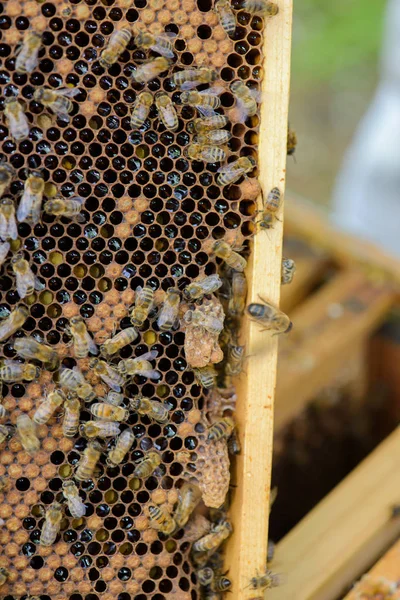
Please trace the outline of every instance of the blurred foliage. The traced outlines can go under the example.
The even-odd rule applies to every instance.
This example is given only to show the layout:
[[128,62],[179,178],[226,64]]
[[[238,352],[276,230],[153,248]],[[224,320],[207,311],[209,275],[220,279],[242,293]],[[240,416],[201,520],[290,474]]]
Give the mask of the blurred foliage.
[[355,67],[364,66],[370,61],[373,69],[380,52],[383,18],[386,4],[385,0],[335,0],[331,2],[327,0],[294,0],[294,30],[292,58],[294,79],[312,84],[325,83],[340,74],[346,77],[346,72],[352,76]]

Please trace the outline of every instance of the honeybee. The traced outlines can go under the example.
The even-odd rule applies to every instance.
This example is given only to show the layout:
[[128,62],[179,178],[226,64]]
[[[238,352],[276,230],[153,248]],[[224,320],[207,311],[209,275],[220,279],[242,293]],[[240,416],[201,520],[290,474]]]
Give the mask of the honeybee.
[[73,437],[77,434],[79,425],[80,413],[80,402],[78,398],[70,395],[66,399],[64,405],[64,414],[62,426],[63,435],[67,437]]
[[261,220],[259,221],[261,229],[270,229],[272,226],[276,217],[274,213],[277,212],[280,207],[282,200],[281,194],[279,188],[273,188],[269,193],[263,207]]
[[195,327],[201,327],[210,333],[215,335],[219,335],[223,328],[223,320],[209,314],[205,314],[202,310],[198,309],[193,310],[189,310],[185,313],[184,318],[185,323],[190,324]]
[[220,258],[230,267],[236,271],[243,272],[247,265],[246,259],[236,252],[226,241],[222,240],[216,240],[213,245],[213,252],[216,256]]
[[11,262],[11,266],[16,278],[16,289],[21,299],[22,299],[33,294],[35,290],[41,290],[45,287],[35,275],[32,270],[28,261],[24,257],[23,253],[19,252],[12,257]]
[[243,9],[251,14],[257,14],[265,17],[270,16],[274,16],[279,13],[279,8],[277,4],[269,0],[245,0],[243,5]]
[[58,366],[59,358],[57,351],[47,344],[41,343],[32,337],[22,337],[14,340],[13,346],[15,351],[23,358],[37,360],[45,364],[50,370],[54,370]]
[[107,395],[104,399],[105,402],[114,406],[120,406],[124,400],[124,394],[110,390]]
[[90,336],[83,318],[79,316],[70,318],[69,325],[66,330],[71,336],[73,340],[74,350],[75,357],[79,359],[86,358],[89,353],[96,354],[100,353],[94,341]]
[[73,103],[70,99],[79,94],[79,89],[75,88],[60,88],[58,89],[40,88],[34,92],[34,99],[50,110],[62,121],[69,122],[71,113],[73,109]]
[[294,260],[287,258],[283,257],[282,261],[281,274],[281,285],[290,284],[292,281],[296,270],[296,266]]
[[16,240],[18,236],[17,226],[15,216],[15,209],[14,202],[9,198],[5,197],[0,200],[0,239],[6,240],[9,239]]
[[125,429],[120,435],[117,439],[115,447],[110,450],[107,457],[107,464],[112,467],[119,465],[124,459],[126,455],[130,450],[135,440],[135,437],[131,430]]
[[280,333],[287,333],[291,330],[293,325],[288,316],[277,308],[262,298],[260,298],[264,304],[256,303],[252,303],[248,305],[247,310],[248,314],[252,317],[254,321],[261,323],[266,326],[260,331],[271,330]]
[[191,483],[185,482],[179,490],[179,499],[178,504],[174,513],[174,518],[178,528],[184,527],[188,521],[191,515],[201,498],[201,492],[198,486]]
[[67,502],[68,508],[73,518],[79,518],[83,517],[86,513],[86,507],[82,499],[79,495],[79,491],[75,483],[71,480],[67,480],[62,482],[62,491],[65,498]]
[[104,421],[126,421],[129,416],[129,411],[119,406],[114,406],[110,404],[106,403],[98,403],[91,404],[90,410],[92,414],[97,418]]
[[43,546],[51,546],[55,541],[60,531],[60,528],[63,515],[62,509],[62,505],[57,502],[53,502],[47,510],[45,515],[45,519],[41,533],[39,544]]
[[233,456],[241,453],[241,446],[239,437],[237,433],[237,429],[235,428],[231,434],[231,435],[228,440],[228,450],[229,454]]
[[222,282],[218,274],[212,274],[214,275],[207,276],[200,280],[190,283],[183,291],[184,296],[189,300],[196,300],[200,299],[205,295],[211,294],[216,291],[222,286]]
[[230,376],[239,376],[243,369],[243,364],[245,356],[245,346],[238,345],[228,343],[228,353],[226,365],[226,373]]
[[98,461],[99,461],[101,455],[102,449],[101,445],[96,440],[89,443],[83,452],[74,475],[74,478],[80,481],[84,481],[88,480],[92,478]]
[[288,129],[287,140],[287,155],[292,156],[296,153],[295,152],[297,145],[298,141],[296,133],[293,129],[291,129],[289,125]]
[[158,327],[162,331],[167,331],[172,329],[176,325],[178,321],[178,317],[180,302],[180,295],[179,291],[173,288],[169,288],[166,293],[166,296],[158,317],[157,322]]
[[25,139],[29,136],[30,129],[29,122],[22,105],[15,97],[11,97],[5,99],[4,113],[10,136],[14,138],[17,141]]
[[1,476],[0,479],[0,493],[3,493],[9,486],[9,481],[8,476]]
[[257,112],[257,102],[261,102],[261,93],[254,89],[247,87],[243,81],[235,81],[230,84],[230,89],[236,100],[236,104],[239,111],[239,120],[244,123],[248,117],[254,116]]
[[8,579],[9,575],[9,571],[5,568],[1,567],[0,570],[0,587],[4,585]]
[[145,91],[138,94],[136,98],[132,108],[131,119],[131,127],[134,129],[139,129],[142,127],[149,115],[150,110],[153,103],[153,97],[151,93]]
[[39,222],[41,214],[41,208],[45,185],[43,177],[40,171],[34,169],[30,174],[25,182],[24,190],[17,211],[17,220],[20,222],[28,221],[31,225],[35,225]]
[[60,371],[60,385],[65,388],[75,392],[79,398],[87,402],[92,401],[95,397],[95,393],[91,385],[87,383],[82,373],[76,366],[71,369],[62,367]]
[[84,423],[79,426],[79,431],[81,435],[89,439],[97,437],[105,438],[108,437],[115,437],[120,434],[119,423],[111,421],[96,421],[92,420]]
[[120,392],[125,380],[117,370],[117,369],[110,365],[104,360],[98,359],[91,359],[90,365],[98,376],[112,389],[117,392]]
[[217,441],[224,438],[229,438],[233,431],[235,426],[234,420],[230,417],[226,417],[217,421],[211,425],[208,429],[208,440],[213,441]]
[[159,531],[165,535],[170,535],[174,532],[176,528],[176,524],[174,518],[169,514],[165,508],[160,507],[153,504],[150,504],[148,507],[150,518],[150,526]]
[[218,174],[217,181],[219,185],[228,185],[232,184],[236,182],[243,176],[247,174],[253,170],[256,166],[256,162],[254,158],[250,156],[243,156],[233,162],[223,166],[218,169]]
[[280,575],[276,574],[269,570],[268,570],[262,575],[258,575],[250,579],[250,583],[249,587],[254,590],[262,590],[271,588],[279,586],[282,582],[282,578]]
[[60,390],[54,390],[48,394],[47,398],[42,402],[34,414],[33,421],[38,424],[42,424],[47,423],[57,409],[64,403],[65,399],[64,393]]
[[133,343],[137,339],[139,335],[137,331],[134,327],[130,327],[121,331],[116,335],[109,339],[105,341],[103,345],[100,346],[101,353],[107,357],[110,357],[118,352],[127,345]]
[[1,321],[0,322],[0,341],[4,341],[15,333],[19,329],[23,326],[29,315],[29,310],[25,306],[21,305],[15,308],[10,314],[10,315]]
[[171,98],[165,92],[160,91],[155,94],[155,102],[158,112],[158,114],[163,124],[167,130],[174,131],[178,130],[179,122],[177,113]]
[[194,368],[193,371],[198,382],[201,385],[206,389],[210,389],[215,386],[216,380],[216,371],[212,365],[208,365],[201,368]]
[[145,478],[150,476],[161,463],[161,458],[157,452],[153,451],[149,451],[142,459],[139,459],[138,463],[132,475],[137,478]]
[[151,287],[146,285],[143,289],[141,286],[137,286],[135,293],[135,303],[134,307],[131,312],[130,319],[133,326],[141,327],[148,316],[153,304],[154,296],[154,291]]
[[12,427],[4,425],[5,424],[0,424],[0,444],[1,444],[8,438],[12,435],[14,430]]
[[242,315],[244,311],[247,293],[247,282],[246,278],[244,274],[240,272],[234,272],[232,278],[231,296],[229,300],[228,307],[228,314],[234,317],[238,317]]
[[16,173],[14,167],[7,163],[0,161],[0,198],[2,197],[6,189],[10,186],[11,182]]
[[214,6],[214,10],[217,14],[220,24],[226,32],[228,36],[232,36],[236,29],[236,19],[231,7],[229,0],[217,0]]
[[177,34],[170,32],[164,32],[158,35],[154,35],[148,32],[139,32],[135,38],[135,42],[136,46],[144,50],[148,50],[150,49],[164,57],[172,59],[174,56],[173,40],[177,37]]
[[0,406],[0,419],[3,419],[7,414],[7,412],[5,408],[1,403]]
[[146,83],[159,76],[163,72],[168,70],[170,65],[170,61],[164,57],[158,57],[145,62],[142,65],[138,66],[136,70],[132,75],[132,79],[138,83]]
[[169,418],[169,414],[168,410],[161,402],[156,400],[152,400],[141,395],[138,395],[130,400],[130,408],[135,411],[142,415],[146,415],[150,418],[160,423],[164,423],[168,422]]
[[174,73],[171,79],[175,85],[179,87],[183,90],[190,90],[200,85],[212,83],[216,81],[218,77],[217,72],[213,69],[206,67],[201,67],[197,69],[187,69]]
[[154,360],[158,354],[157,350],[153,350],[133,359],[133,358],[121,360],[118,364],[118,371],[123,375],[134,376],[139,375],[153,379],[158,379],[162,376],[158,371],[154,369],[149,361]]
[[48,214],[60,217],[68,218],[79,223],[85,223],[85,217],[81,213],[82,208],[85,201],[83,197],[75,196],[74,197],[66,199],[58,197],[45,202],[44,207],[44,211]]
[[193,544],[193,550],[196,552],[202,552],[215,551],[223,542],[223,541],[229,537],[233,530],[231,523],[228,520],[224,519],[218,523],[214,524],[211,529],[211,532],[198,540]]
[[207,566],[201,568],[197,570],[197,575],[198,583],[202,586],[204,587],[210,585],[214,578],[214,572],[212,568]]
[[201,91],[194,90],[190,91],[185,91],[181,93],[181,102],[184,104],[195,107],[204,117],[211,117],[215,115],[215,110],[221,106],[221,101],[218,95],[223,91],[223,88],[218,86]]
[[39,61],[38,58],[39,52],[42,42],[42,34],[32,30],[25,31],[23,42],[21,46],[17,51],[16,55],[15,70],[19,73],[32,73],[37,66]]
[[32,381],[40,376],[40,369],[34,365],[29,363],[21,363],[10,359],[6,359],[0,362],[0,381],[6,382],[10,382]]
[[232,582],[227,576],[226,578],[226,574],[221,574],[214,576],[212,583],[211,581],[210,589],[214,592],[227,592],[232,586]]
[[195,137],[195,142],[201,145],[213,144],[218,145],[222,145],[228,143],[231,138],[232,138],[232,134],[227,130],[215,129],[216,130],[211,130],[199,135]]
[[18,416],[16,420],[16,426],[17,430],[20,440],[21,444],[24,449],[28,454],[33,455],[40,449],[40,442],[37,436],[36,431],[36,424],[30,419],[29,415],[25,413]]
[[221,162],[225,160],[226,156],[226,152],[221,148],[217,146],[207,145],[203,145],[199,143],[191,143],[185,148],[184,155],[189,158],[193,160],[202,160],[209,163]]
[[229,120],[225,115],[216,114],[212,116],[205,118],[196,118],[190,125],[190,129],[200,134],[204,134],[208,132],[213,130],[220,129],[228,124]]
[[104,68],[107,68],[113,65],[119,58],[126,49],[132,37],[132,31],[130,27],[123,27],[125,28],[118,29],[113,32],[110,37],[107,45],[101,53],[99,60],[100,65]]
[[8,254],[10,249],[10,243],[8,242],[0,242],[0,267],[3,265]]

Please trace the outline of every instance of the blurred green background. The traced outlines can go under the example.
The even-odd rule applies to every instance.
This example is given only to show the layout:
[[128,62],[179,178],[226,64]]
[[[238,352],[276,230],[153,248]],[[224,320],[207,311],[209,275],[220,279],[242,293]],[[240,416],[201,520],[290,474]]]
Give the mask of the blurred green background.
[[329,205],[333,186],[346,149],[360,120],[373,96],[379,75],[379,65],[383,22],[386,0],[294,0],[294,21],[293,30],[291,98],[289,115],[291,127],[295,129],[299,139],[295,162],[289,156],[288,165],[288,189],[317,203]]

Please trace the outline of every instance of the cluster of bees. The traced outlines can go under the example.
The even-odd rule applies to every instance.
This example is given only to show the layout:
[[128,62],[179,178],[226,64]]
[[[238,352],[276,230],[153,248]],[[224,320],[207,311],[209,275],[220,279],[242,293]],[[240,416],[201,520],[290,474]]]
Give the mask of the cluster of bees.
[[[53,372],[56,387],[48,393],[31,418],[26,413],[18,416],[15,426],[0,424],[0,444],[16,433],[25,451],[33,456],[41,448],[36,427],[49,421],[58,411],[62,411],[62,431],[67,438],[83,435],[88,441],[72,478],[64,481],[62,487],[62,500],[53,502],[46,512],[39,543],[50,547],[57,539],[66,504],[72,517],[81,519],[87,511],[76,484],[93,478],[100,456],[106,451],[106,462],[111,468],[121,464],[132,447],[135,439],[133,432],[125,425],[132,411],[161,424],[169,423],[169,411],[162,402],[137,394],[124,406],[125,387],[137,374],[156,381],[162,376],[153,364],[158,352],[150,351],[135,358],[120,360],[115,358],[122,348],[135,342],[148,316],[155,307],[154,290],[148,284],[136,289],[135,302],[130,314],[131,325],[107,340],[98,348],[88,331],[83,317],[73,317],[66,328],[76,360],[90,357],[90,367],[110,390],[100,399],[78,366],[68,368],[61,364],[57,350],[31,337],[17,337],[13,343],[14,350],[23,361],[3,360],[0,365],[0,382],[5,384],[38,379],[42,367]],[[207,390],[218,387],[220,382],[241,374],[246,349],[238,343],[239,321],[244,312],[268,330],[278,333],[287,333],[292,327],[289,317],[267,301],[246,305],[247,284],[244,273],[247,263],[239,250],[224,240],[215,240],[209,252],[220,260],[222,277],[217,274],[202,277],[181,289],[169,288],[156,316],[159,331],[173,330],[181,324],[184,328],[197,327],[220,339],[225,358],[221,376],[211,364],[193,369],[197,382]],[[188,126],[193,137],[184,152],[187,158],[212,163],[224,163],[227,159],[226,145],[232,136],[228,129],[229,119],[219,112],[224,87],[218,84],[218,73],[210,67],[184,68],[171,74],[170,81],[180,92],[181,103],[194,107],[199,115]],[[0,164],[0,266],[4,265],[18,235],[17,222],[39,223],[42,212],[84,223],[82,197],[44,199],[45,182],[41,170],[29,172],[17,209],[13,199],[4,195],[16,176],[15,168],[4,162]],[[170,70],[174,56],[174,33],[152,34],[146,31],[136,32],[126,26],[114,31],[100,56],[99,64],[106,69],[115,64],[133,38],[137,47],[160,55],[136,66],[132,76],[134,82],[144,84]],[[204,599],[218,600],[223,592],[229,590],[231,582],[222,569],[220,547],[233,530],[225,512],[220,512],[208,530],[192,544],[192,554]],[[147,505],[151,527],[169,537],[186,525],[201,499],[201,493],[197,485],[186,481],[179,490],[179,500],[172,514],[155,504]],[[131,129],[142,129],[154,102],[160,120],[167,130],[175,132],[179,126],[177,110],[168,93],[143,91],[136,95],[131,114]],[[74,106],[73,99],[80,91],[76,88],[51,89],[42,87],[35,90],[34,99],[53,112],[61,122],[69,122]],[[10,266],[15,278],[15,286],[21,300],[46,287],[33,272],[22,251],[11,255]],[[18,73],[32,73],[38,65],[43,34],[27,29],[16,58],[15,68]],[[5,99],[4,114],[11,137],[18,141],[29,137],[30,126],[21,102],[14,96]],[[228,88],[235,98],[240,122],[256,114],[261,95],[241,81],[233,81]],[[252,156],[242,156],[218,168],[217,183],[222,186],[230,185],[249,175],[258,164]],[[210,424],[206,433],[208,444],[226,440],[232,454],[240,451],[233,418],[225,415]],[[22,327],[29,315],[29,309],[22,303],[0,322],[0,342],[4,342]],[[274,187],[265,198],[259,224],[261,230],[271,229],[282,201],[280,190]],[[216,0],[214,9],[226,34],[233,37],[236,27],[236,18],[228,0]],[[149,477],[162,462],[157,451],[149,451],[136,463],[133,476],[141,479]],[[243,9],[252,15],[273,16],[278,12],[277,4],[268,0],[244,0]],[[258,590],[277,585],[277,576],[268,571],[250,581],[250,588]],[[222,303],[225,317],[214,312],[205,313],[201,308],[203,299],[212,298],[215,293]],[[282,284],[291,283],[295,270],[294,261],[282,259]],[[82,403],[89,407],[93,419],[82,423],[80,418]],[[288,153],[293,154],[296,142],[294,131],[288,130]],[[7,580],[7,571],[0,568],[0,586]],[[5,489],[9,482],[4,477],[0,482],[0,489]],[[0,418],[4,419],[7,413],[0,404]],[[107,451],[105,444],[111,438],[115,442]]]

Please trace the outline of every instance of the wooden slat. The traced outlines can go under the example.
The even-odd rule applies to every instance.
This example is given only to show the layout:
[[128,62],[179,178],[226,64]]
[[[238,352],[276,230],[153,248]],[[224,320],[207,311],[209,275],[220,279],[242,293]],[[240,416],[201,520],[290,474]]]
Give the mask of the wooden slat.
[[398,286],[400,282],[400,260],[384,252],[378,247],[355,236],[341,232],[330,223],[328,215],[321,208],[310,202],[291,193],[286,199],[285,220],[285,229],[290,233],[294,233],[329,252],[338,261],[347,266],[357,263],[362,264],[369,273],[375,272],[377,278],[385,277],[390,279]]
[[275,427],[277,431],[291,420],[325,386],[329,385],[334,380],[342,366],[348,361],[363,340],[367,339],[383,319],[394,299],[394,294],[391,288],[370,283],[360,271],[351,270],[340,273],[291,314],[294,325],[292,332],[281,343],[279,357]]
[[[371,569],[368,574],[371,581],[378,580],[379,578],[383,578],[392,582],[397,583],[400,579],[400,541],[399,539]],[[359,600],[358,592],[366,588],[364,583],[357,583],[349,593],[348,593],[343,600]]]
[[[243,453],[237,458],[234,478],[239,482],[230,512],[234,526],[234,533],[229,541],[226,556],[226,565],[232,575],[233,587],[231,599],[244,600],[255,596],[248,587],[250,578],[265,566],[266,560],[268,529],[268,511],[272,458],[273,420],[273,406],[276,377],[277,337],[260,331],[260,327],[246,319],[243,332],[249,354],[254,355],[247,365],[247,376],[240,379],[238,390],[237,418]],[[265,57],[259,145],[259,180],[265,194],[276,185],[284,193],[286,166],[286,147],[290,67],[292,0],[278,0],[279,15],[266,20],[264,36],[264,53]],[[252,255],[247,272],[249,283],[249,301],[255,301],[260,294],[279,304],[283,226],[281,213],[280,220],[268,234],[256,235]],[[264,350],[257,354],[255,349],[261,346]],[[263,200],[259,198],[259,208]]]
[[[267,592],[266,600],[336,600],[348,585],[361,574],[398,535],[400,531],[400,519],[391,519],[391,506],[399,501],[400,491],[400,428],[396,430],[277,545],[273,566],[274,570],[284,574],[286,583]],[[295,495],[299,490],[293,490]]]

